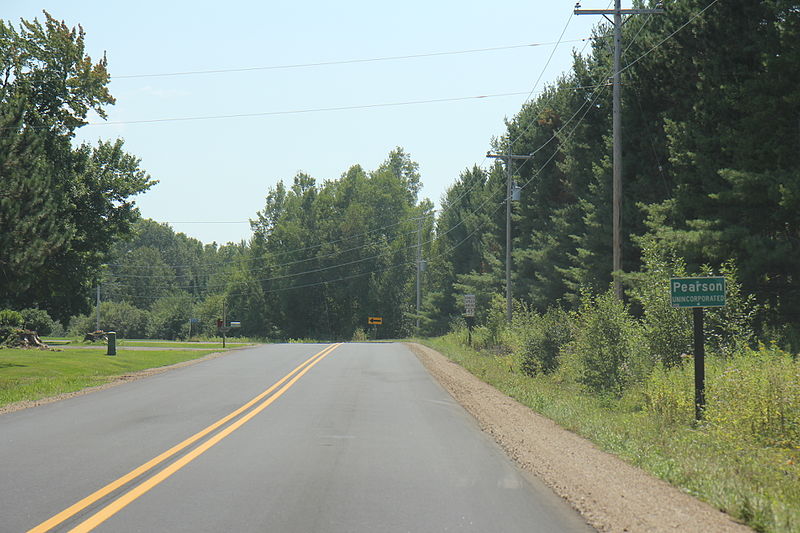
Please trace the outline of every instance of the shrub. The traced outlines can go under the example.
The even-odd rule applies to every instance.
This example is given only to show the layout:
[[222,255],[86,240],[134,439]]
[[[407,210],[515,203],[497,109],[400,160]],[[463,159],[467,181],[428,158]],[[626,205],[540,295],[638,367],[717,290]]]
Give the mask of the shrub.
[[186,296],[178,295],[161,298],[152,304],[147,327],[147,337],[152,338],[172,339],[185,338],[188,336],[188,323],[191,313],[191,300]]
[[707,406],[704,418],[713,429],[731,439],[746,439],[770,446],[800,447],[800,362],[787,353],[774,346],[767,347],[762,345],[756,350],[744,348],[729,358],[718,360],[720,367],[707,382]]
[[661,418],[662,422],[668,424],[690,424],[694,419],[694,377],[693,364],[674,364],[668,367],[657,365],[645,382],[643,389],[647,409],[654,414]]
[[105,331],[112,331],[116,332],[118,337],[123,338],[141,338],[145,336],[150,314],[148,311],[140,309],[127,302],[105,302],[101,304],[101,329]]
[[629,294],[642,307],[643,334],[649,351],[654,360],[668,367],[681,363],[681,356],[692,351],[693,330],[690,310],[675,308],[671,306],[669,282],[671,277],[681,277],[686,276],[684,261],[677,257],[672,250],[664,249],[662,245],[657,244],[651,235],[639,238],[639,243],[642,249],[642,257],[643,267],[642,272],[628,276],[632,286]]
[[0,311],[0,344],[6,341],[11,334],[17,329],[22,328],[24,324],[24,319],[21,313],[11,310],[5,309]]
[[629,314],[627,306],[610,290],[595,297],[585,292],[582,296],[574,340],[567,345],[567,349],[573,351],[580,363],[580,373],[578,381],[591,391],[597,393],[609,393],[619,396],[629,384],[642,382],[653,366],[643,349],[644,340],[640,324]]
[[[100,330],[116,332],[119,338],[140,338],[146,336],[150,312],[140,309],[127,302],[109,302],[101,302],[100,311]],[[94,313],[79,315],[71,318],[67,332],[74,337],[83,337],[87,332],[94,331],[97,327],[97,319]]]
[[485,338],[486,347],[497,347],[501,342],[501,337],[503,332],[506,327],[506,302],[505,298],[498,294],[494,294],[492,298],[489,311],[487,315],[485,326],[486,332],[486,340]]
[[[738,280],[738,271],[735,264],[732,260],[723,264],[718,273],[726,278],[726,306],[706,309],[705,331],[706,341],[714,351],[727,356],[753,343],[755,336],[753,323],[759,309],[755,302],[755,295],[743,293],[741,285]],[[714,275],[713,271],[708,267],[704,267],[703,275]]]
[[29,330],[35,331],[40,335],[50,335],[56,327],[55,323],[48,313],[44,310],[33,308],[25,309],[19,312],[22,315],[24,323],[24,327]]
[[352,339],[353,342],[363,342],[368,340],[367,334],[363,328],[355,328],[357,329],[353,332]]
[[571,319],[570,314],[560,308],[551,308],[543,315],[534,317],[529,323],[529,328],[525,334],[521,366],[524,373],[532,376],[541,373],[552,373],[558,365],[558,356],[562,348],[572,340]]

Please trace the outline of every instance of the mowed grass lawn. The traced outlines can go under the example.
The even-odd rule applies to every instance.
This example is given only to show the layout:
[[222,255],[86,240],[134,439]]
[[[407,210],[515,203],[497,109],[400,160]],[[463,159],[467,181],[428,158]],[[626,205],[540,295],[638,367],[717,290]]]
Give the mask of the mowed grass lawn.
[[202,357],[210,353],[224,351],[219,347],[214,349],[202,350],[127,350],[118,347],[117,356],[107,356],[105,349],[89,348],[66,349],[62,351],[56,351],[21,349],[0,349],[0,408],[13,402],[36,400],[106,383],[118,376],[135,371],[164,366]]

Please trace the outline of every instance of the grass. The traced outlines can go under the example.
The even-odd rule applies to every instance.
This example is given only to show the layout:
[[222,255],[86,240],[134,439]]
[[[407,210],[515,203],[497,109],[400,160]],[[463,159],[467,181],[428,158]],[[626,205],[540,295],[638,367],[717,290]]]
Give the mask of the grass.
[[[119,347],[148,347],[171,348],[198,348],[217,349],[222,347],[222,340],[210,340],[206,339],[199,341],[180,341],[137,339],[125,339],[117,338],[116,345]],[[51,346],[56,347],[67,344],[74,346],[99,347],[106,347],[105,342],[85,342],[80,338],[42,338],[43,342]],[[236,338],[235,340],[227,339],[226,346],[243,346],[256,344],[256,342],[245,339]]]
[[590,395],[577,385],[545,376],[529,377],[518,371],[512,357],[481,354],[461,344],[451,336],[420,341],[442,353],[494,387],[561,425],[589,439],[606,451],[612,453],[724,511],[759,531],[779,532],[800,530],[800,449],[761,446],[743,439],[727,438],[719,433],[685,423],[668,422],[644,409],[640,391],[633,390],[620,399]]
[[105,351],[89,348],[72,349],[60,351],[54,351],[19,349],[0,349],[0,407],[16,402],[36,400],[64,393],[72,392],[111,381],[115,376],[150,368],[165,366],[202,357],[210,353],[221,351],[219,346],[212,350],[179,350],[147,351],[119,350],[116,357],[105,355]]

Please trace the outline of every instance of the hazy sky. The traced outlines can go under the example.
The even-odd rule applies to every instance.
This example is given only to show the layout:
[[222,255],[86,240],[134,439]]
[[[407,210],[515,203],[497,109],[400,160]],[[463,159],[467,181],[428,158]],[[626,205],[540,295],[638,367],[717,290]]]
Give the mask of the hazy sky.
[[[403,147],[420,166],[424,195],[436,202],[464,168],[483,163],[492,137],[504,133],[503,119],[515,115],[541,75],[536,92],[570,68],[573,51],[582,49],[592,27],[603,20],[596,16],[572,16],[575,1],[504,1],[496,2],[408,0],[397,3],[345,0],[338,2],[150,1],[131,2],[10,0],[3,3],[2,19],[15,22],[40,16],[43,9],[70,25],[81,24],[86,32],[87,53],[96,59],[107,53],[112,80],[110,88],[118,103],[108,109],[108,124],[85,126],[77,138],[94,143],[99,139],[124,138],[127,151],[141,158],[141,166],[161,182],[136,201],[144,215],[203,241],[220,243],[250,238],[249,220],[262,208],[268,189],[282,179],[290,183],[296,172],[303,171],[319,180],[335,179],[356,163],[368,170],[376,168],[397,145]],[[140,76],[151,74],[295,65],[503,47],[537,43],[551,43],[499,50],[379,61],[171,76]],[[519,94],[421,104],[318,111],[311,110],[507,94]],[[258,116],[134,123],[154,119],[191,118],[262,113]],[[606,8],[607,0],[583,0],[583,8]],[[566,25],[566,30],[547,70],[543,68]]]

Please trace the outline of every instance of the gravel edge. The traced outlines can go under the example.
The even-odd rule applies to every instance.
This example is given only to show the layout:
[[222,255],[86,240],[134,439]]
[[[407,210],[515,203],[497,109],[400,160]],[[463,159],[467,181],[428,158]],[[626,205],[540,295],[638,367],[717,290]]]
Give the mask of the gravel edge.
[[405,343],[437,381],[469,412],[476,418],[481,428],[491,436],[522,469],[540,479],[581,514],[588,523],[599,531],[620,532],[753,532],[750,528],[736,522],[728,515],[598,448],[591,442],[565,429],[495,389],[433,349],[416,343]]

